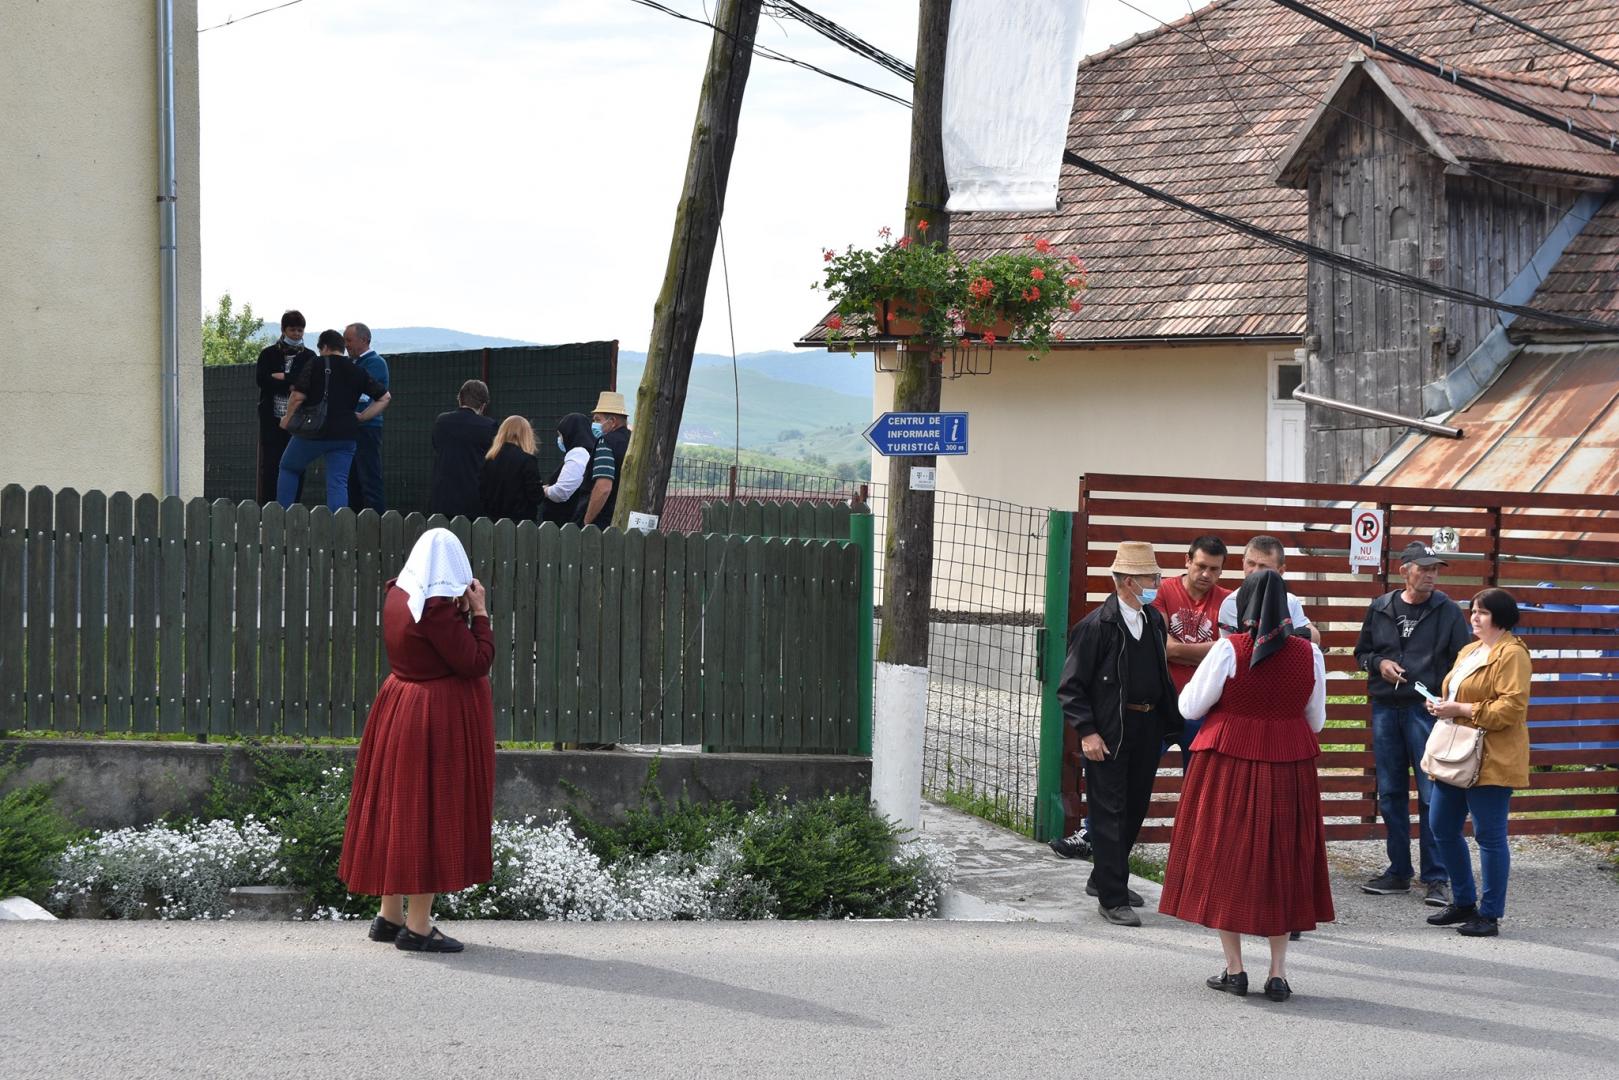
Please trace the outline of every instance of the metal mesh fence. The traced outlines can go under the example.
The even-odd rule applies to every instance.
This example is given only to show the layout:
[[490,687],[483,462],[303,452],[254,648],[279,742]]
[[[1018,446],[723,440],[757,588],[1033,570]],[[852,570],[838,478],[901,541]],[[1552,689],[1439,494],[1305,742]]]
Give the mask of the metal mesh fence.
[[[1049,512],[1044,509],[943,491],[935,495],[935,537],[929,641],[929,707],[925,732],[924,791],[1014,829],[1033,830],[1042,692],[1041,669]],[[887,505],[885,485],[740,467],[734,470],[720,463],[678,465],[672,474],[660,527],[669,533],[699,530],[703,502],[724,498],[854,502],[865,499],[875,516],[877,563],[876,600],[880,622]]]
[[[601,341],[563,345],[399,354],[388,358],[392,401],[385,416],[383,443],[384,480],[389,507],[403,512],[426,511],[432,467],[431,428],[438,414],[456,407],[456,394],[465,379],[482,378],[491,388],[490,416],[524,415],[535,426],[542,474],[561,464],[551,434],[559,417],[569,412],[591,413],[600,390],[616,388],[617,342]],[[208,499],[251,500],[255,497],[255,471],[258,448],[257,389],[252,365],[205,368],[204,494]],[[306,472],[303,501],[315,505],[324,501],[323,461]]]

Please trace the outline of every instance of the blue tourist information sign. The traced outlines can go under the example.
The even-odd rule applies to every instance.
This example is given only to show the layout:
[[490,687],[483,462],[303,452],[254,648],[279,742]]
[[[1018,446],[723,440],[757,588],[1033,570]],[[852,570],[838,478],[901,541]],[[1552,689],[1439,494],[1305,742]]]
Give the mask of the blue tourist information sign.
[[883,456],[932,456],[965,455],[968,451],[968,416],[967,412],[917,413],[901,413],[887,412],[863,432],[868,442]]

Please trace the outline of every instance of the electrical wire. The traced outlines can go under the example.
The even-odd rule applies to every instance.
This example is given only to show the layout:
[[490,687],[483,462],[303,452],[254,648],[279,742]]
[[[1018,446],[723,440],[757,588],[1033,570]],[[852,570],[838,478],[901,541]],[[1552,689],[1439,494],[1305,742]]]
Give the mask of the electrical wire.
[[1478,0],[1455,0],[1459,3],[1489,15],[1514,27],[1591,61],[1619,72],[1619,62],[1607,58],[1574,43],[1565,40],[1532,24],[1508,14]]
[[[751,45],[755,54],[761,57],[804,69],[893,102],[910,107],[907,100],[894,94],[842,76],[753,41]],[[728,37],[735,37],[730,32],[705,19],[700,19],[676,10],[654,0],[630,0],[632,2],[678,19],[707,27]]]
[[1346,22],[1334,14],[1298,0],[1271,0],[1276,4],[1328,28],[1377,52],[1382,52],[1410,66],[1451,81],[1453,85],[1555,128],[1562,129],[1572,136],[1611,151],[1619,152],[1619,133],[1591,129],[1533,105],[1461,73],[1457,67],[1430,60],[1381,38],[1375,31],[1364,31]]
[[256,11],[240,17],[231,17],[220,23],[197,29],[199,34],[233,25],[258,16],[286,8],[302,2],[304,0],[286,0],[286,2]]

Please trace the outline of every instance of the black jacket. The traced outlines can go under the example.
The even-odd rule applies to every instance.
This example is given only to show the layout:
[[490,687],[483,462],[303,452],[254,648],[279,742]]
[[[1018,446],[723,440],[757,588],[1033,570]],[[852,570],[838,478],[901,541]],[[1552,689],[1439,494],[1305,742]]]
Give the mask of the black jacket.
[[[276,408],[276,399],[281,399],[282,412],[294,381],[307,361],[318,354],[302,344],[295,350],[290,350],[279,340],[261,351],[256,364],[255,381],[260,390],[258,413],[261,419],[273,422],[279,421]],[[271,377],[276,372],[285,376],[283,381]]]
[[1116,753],[1123,733],[1125,704],[1154,702],[1164,738],[1179,736],[1184,726],[1174,685],[1168,673],[1166,651],[1167,629],[1163,616],[1154,606],[1145,607],[1144,636],[1156,650],[1161,677],[1156,687],[1133,687],[1126,685],[1129,663],[1125,651],[1126,629],[1116,593],[1083,619],[1071,632],[1068,653],[1057,692],[1066,722],[1073,726],[1081,739],[1092,732],[1100,735],[1111,753]]
[[495,458],[483,462],[479,487],[483,516],[495,519],[510,518],[519,522],[535,520],[542,494],[542,485],[537,458],[511,443],[504,444]]
[[[1468,621],[1461,608],[1444,593],[1436,590],[1408,638],[1403,637],[1393,609],[1394,598],[1403,590],[1396,590],[1374,600],[1369,607],[1355,652],[1358,666],[1368,673],[1368,693],[1373,700],[1393,704],[1413,705],[1423,700],[1412,685],[1420,680],[1432,693],[1439,694],[1443,679],[1454,665],[1458,652],[1472,639]],[[1393,660],[1405,669],[1406,676],[1397,688],[1382,678],[1379,668],[1384,659]]]
[[499,424],[493,419],[466,407],[439,414],[434,423],[431,438],[434,453],[429,496],[429,512],[452,517],[459,515],[475,520],[481,513],[480,478],[485,457],[493,441]]

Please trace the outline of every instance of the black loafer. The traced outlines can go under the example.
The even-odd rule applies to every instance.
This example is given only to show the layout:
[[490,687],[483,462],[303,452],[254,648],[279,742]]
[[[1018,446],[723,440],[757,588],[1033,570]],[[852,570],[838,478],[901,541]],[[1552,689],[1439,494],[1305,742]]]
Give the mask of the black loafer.
[[371,941],[390,943],[395,941],[400,931],[404,929],[402,925],[391,922],[379,915],[373,921],[368,932],[368,937]]
[[[1144,907],[1144,900],[1139,894],[1132,890],[1126,889],[1128,905],[1137,908]],[[1087,882],[1086,889],[1087,896],[1094,898],[1100,897],[1095,886]]]
[[1278,977],[1273,977],[1266,982],[1264,992],[1268,999],[1275,1002],[1284,1002],[1291,996],[1291,988],[1285,979]]
[[1204,984],[1211,989],[1240,996],[1246,996],[1249,991],[1249,984],[1246,972],[1231,975],[1223,970],[1220,975],[1208,978]]
[[1459,905],[1452,902],[1436,913],[1427,917],[1426,922],[1430,925],[1438,927],[1450,926],[1471,921],[1477,917],[1477,909],[1475,904]]
[[432,928],[428,935],[419,935],[405,927],[400,927],[395,942],[396,948],[403,951],[414,951],[434,953],[458,953],[464,950],[464,945],[458,940],[446,936],[436,927]]
[[1464,936],[1475,937],[1484,937],[1499,936],[1498,919],[1480,915],[1476,915],[1467,921],[1457,926],[1457,932]]

